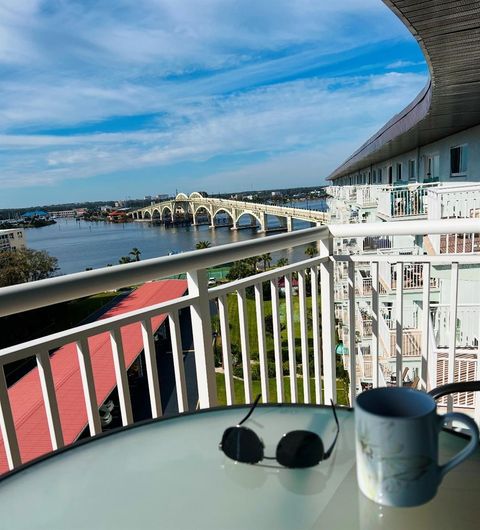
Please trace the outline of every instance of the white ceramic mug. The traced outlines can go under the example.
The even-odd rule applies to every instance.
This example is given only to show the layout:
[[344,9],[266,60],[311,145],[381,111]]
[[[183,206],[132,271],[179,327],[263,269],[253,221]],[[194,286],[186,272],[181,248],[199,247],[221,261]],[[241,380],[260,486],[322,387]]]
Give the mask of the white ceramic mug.
[[[398,387],[380,388],[364,392],[357,397],[355,411],[357,477],[359,486],[364,495],[377,503],[390,506],[413,506],[423,504],[434,497],[441,481],[446,473],[466,459],[477,448],[479,439],[479,430],[473,419],[461,413],[448,413],[442,416],[436,414],[436,403],[430,395],[414,389]],[[442,467],[438,463],[438,438],[443,425],[453,419],[467,426],[471,433],[471,439],[467,446]]]

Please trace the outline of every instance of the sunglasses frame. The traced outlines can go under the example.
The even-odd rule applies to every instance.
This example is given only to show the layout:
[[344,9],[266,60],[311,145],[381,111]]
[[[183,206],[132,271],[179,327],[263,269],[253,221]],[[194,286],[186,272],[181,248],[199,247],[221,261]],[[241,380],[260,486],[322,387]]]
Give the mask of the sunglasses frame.
[[[296,430],[285,433],[277,444],[276,453],[276,457],[265,456],[264,451],[265,447],[261,438],[251,428],[241,426],[251,417],[261,397],[261,393],[255,400],[250,409],[243,419],[235,426],[227,428],[224,432],[219,447],[228,458],[241,463],[256,464],[264,460],[275,460],[284,467],[291,468],[301,468],[312,467],[316,465],[320,462],[327,459],[331,456],[339,435],[340,429],[338,418],[336,412],[335,405],[331,399],[331,406],[337,428],[334,439],[327,451],[324,451],[323,441],[319,435],[311,431],[303,430]],[[291,435],[296,436],[311,437],[311,443],[316,443],[317,447],[316,451],[319,459],[314,462],[312,458],[308,464],[299,465],[299,462],[287,462],[284,456],[278,457],[284,447],[282,446]],[[234,430],[238,430],[237,433],[242,433],[250,438],[250,443],[256,445],[251,447],[252,458],[239,460],[230,455],[225,452],[226,439]]]

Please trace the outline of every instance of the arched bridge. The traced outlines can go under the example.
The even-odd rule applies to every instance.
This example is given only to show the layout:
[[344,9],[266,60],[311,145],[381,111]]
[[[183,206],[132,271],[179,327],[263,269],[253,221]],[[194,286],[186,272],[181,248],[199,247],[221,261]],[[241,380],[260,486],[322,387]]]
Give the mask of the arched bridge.
[[220,214],[229,219],[229,224],[233,230],[245,226],[238,223],[243,216],[248,216],[250,220],[249,226],[259,226],[260,231],[268,231],[267,216],[274,216],[279,220],[280,226],[291,232],[294,219],[306,221],[318,225],[327,223],[329,219],[328,213],[314,210],[240,201],[227,199],[211,198],[205,196],[198,192],[193,192],[189,196],[180,192],[174,199],[156,203],[146,207],[129,212],[130,216],[135,220],[157,220],[165,222],[172,222],[177,218],[189,218],[194,226],[200,224],[199,219],[208,219],[211,229],[221,225],[218,221]]

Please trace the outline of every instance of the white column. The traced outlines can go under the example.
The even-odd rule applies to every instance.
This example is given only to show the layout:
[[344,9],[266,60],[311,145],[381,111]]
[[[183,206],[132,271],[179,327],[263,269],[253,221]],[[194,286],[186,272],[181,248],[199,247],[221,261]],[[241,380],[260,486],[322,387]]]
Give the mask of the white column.
[[[329,260],[320,264],[321,286],[321,311],[324,378],[325,403],[329,403],[331,398],[335,402],[337,401],[336,390],[336,369],[335,344],[334,339],[335,335],[333,311],[334,299],[333,287],[334,277],[333,262]],[[333,238],[329,236],[320,241],[320,257],[330,257],[333,253]]]
[[232,209],[231,213],[233,225],[231,228],[231,230],[236,230],[238,229],[237,218],[238,213],[236,209]]
[[212,344],[212,331],[208,290],[208,280],[206,270],[202,270],[187,272],[188,290],[189,295],[198,297],[198,300],[191,305],[191,319],[194,347],[198,389],[200,408],[206,408],[217,405],[217,398],[214,359]]
[[293,230],[293,220],[291,216],[289,216],[286,218],[287,226],[287,231],[290,232]]

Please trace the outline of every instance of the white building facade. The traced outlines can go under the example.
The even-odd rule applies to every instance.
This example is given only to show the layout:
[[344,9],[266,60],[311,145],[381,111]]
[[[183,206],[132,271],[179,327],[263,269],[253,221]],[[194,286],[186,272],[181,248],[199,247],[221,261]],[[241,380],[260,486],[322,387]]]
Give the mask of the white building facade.
[[24,249],[26,248],[26,242],[23,229],[14,228],[12,229],[4,229],[0,230],[0,251],[4,251]]

